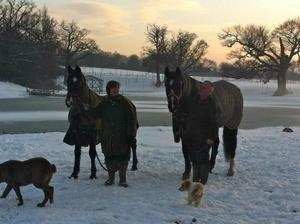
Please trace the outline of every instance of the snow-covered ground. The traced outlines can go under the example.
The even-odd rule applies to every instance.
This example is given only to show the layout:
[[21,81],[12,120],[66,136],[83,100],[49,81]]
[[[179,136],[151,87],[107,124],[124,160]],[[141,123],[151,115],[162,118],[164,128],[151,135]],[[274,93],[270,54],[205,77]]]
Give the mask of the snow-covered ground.
[[7,98],[20,98],[27,97],[28,95],[26,91],[26,88],[22,86],[13,83],[5,82],[0,82],[0,99]]
[[[62,143],[63,133],[4,135],[0,136],[0,162],[12,159],[24,160],[32,157],[43,156],[56,165],[58,170],[51,181],[55,191],[54,204],[49,205],[45,208],[37,208],[36,204],[42,199],[42,191],[31,186],[21,188],[24,200],[24,205],[18,208],[15,193],[11,192],[7,199],[0,199],[0,223],[90,223],[140,223],[180,223],[190,224],[195,217],[197,224],[208,223],[254,223],[275,224],[284,223],[295,224],[300,222],[300,171],[299,136],[300,128],[294,128],[295,133],[283,133],[280,128],[266,128],[251,130],[241,130],[239,134],[239,145],[237,151],[237,174],[233,177],[226,177],[226,167],[221,147],[214,174],[210,175],[202,207],[197,208],[188,206],[185,200],[185,195],[177,190],[184,165],[180,145],[172,142],[171,127],[147,127],[139,129],[138,142],[139,171],[135,172],[129,172],[128,176],[130,187],[126,189],[117,186],[105,187],[103,183],[107,174],[99,168],[97,180],[92,181],[88,179],[90,163],[87,149],[83,150],[81,171],[79,180],[70,180],[66,177],[71,173],[73,164],[73,148]],[[5,189],[3,183],[0,190]],[[100,145],[98,151],[100,155]]]

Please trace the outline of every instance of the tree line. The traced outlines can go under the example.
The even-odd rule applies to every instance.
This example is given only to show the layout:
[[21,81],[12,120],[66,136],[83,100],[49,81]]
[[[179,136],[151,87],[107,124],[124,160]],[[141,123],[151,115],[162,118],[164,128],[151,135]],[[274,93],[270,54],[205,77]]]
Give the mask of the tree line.
[[287,74],[296,74],[300,69],[300,18],[290,19],[271,30],[263,26],[253,25],[243,26],[239,25],[227,28],[220,33],[219,38],[224,47],[233,49],[229,55],[230,62],[222,63],[218,66],[216,62],[205,57],[209,47],[208,43],[193,32],[181,30],[177,32],[170,30],[167,25],[149,24],[145,33],[147,45],[142,48],[140,57],[136,55],[127,56],[114,52],[106,52],[100,49],[94,40],[89,37],[89,32],[86,28],[79,26],[75,21],[59,21],[49,15],[46,7],[38,8],[31,0],[0,0],[0,80],[11,81],[26,86],[44,88],[50,88],[54,86],[56,76],[63,73],[66,65],[78,64],[83,66],[124,69],[153,72],[157,74],[157,86],[161,85],[160,75],[166,66],[179,67],[187,74],[199,74],[200,72],[215,71],[222,75],[237,78],[252,78],[256,77],[264,80],[277,79],[278,88],[274,95],[284,95],[288,93],[286,86]]
[[[78,64],[84,66],[125,69],[152,72],[158,71],[155,65],[155,53],[150,46],[143,48],[142,56],[134,55],[127,56],[114,52],[106,52],[100,49],[94,40],[89,37],[89,31],[73,21],[58,21],[48,13],[47,8],[38,8],[31,0],[0,0],[0,81],[9,81],[26,86],[40,88],[53,88],[56,76],[62,74],[66,65],[71,65]],[[197,52],[189,56],[187,52],[183,53],[179,48],[191,46],[193,41],[197,38],[196,34],[185,32],[180,32],[177,36],[173,36],[169,50],[168,61],[172,63],[175,59],[174,65],[183,66],[191,68],[192,64],[188,66],[187,62],[195,56],[194,60],[199,60],[202,54],[196,56]],[[194,50],[198,47],[204,53],[208,46],[202,39]],[[159,72],[167,62],[160,54],[159,59],[163,61],[159,66]],[[217,65],[212,61],[207,59],[203,65]],[[156,25],[154,23],[152,28],[149,24],[149,35],[151,31]],[[199,64],[199,68],[204,66]]]
[[[272,79],[277,79],[278,87],[273,96],[278,96],[285,95],[289,93],[286,86],[287,82],[287,77],[300,80],[300,17],[294,19],[290,19],[279,25],[272,30],[270,30],[263,26],[253,25],[244,26],[238,25],[223,30],[219,37],[224,47],[233,48],[229,55],[230,63],[221,63],[217,69],[220,75],[235,78],[259,78],[265,82],[267,82]],[[164,66],[169,65],[175,67],[179,67],[186,73],[198,72],[204,68],[210,68],[210,70],[216,70],[216,66],[213,61],[204,58],[209,46],[204,39],[199,39],[195,33],[180,31],[176,33],[168,31],[168,27],[165,25],[161,26],[153,24],[148,26],[146,34],[149,46],[144,48],[144,53],[147,58],[151,58],[148,63],[156,68],[158,86],[161,82],[158,76]]]
[[50,16],[46,8],[38,9],[33,2],[25,0],[0,0],[0,74],[1,80],[10,81],[26,86],[45,87],[53,87],[55,76],[61,72],[61,66],[80,59],[80,56],[98,49],[94,40],[88,38],[88,30],[79,27],[75,22],[60,21],[60,23],[54,18]]
[[26,86],[38,88],[54,88],[56,77],[64,72],[64,66],[69,65],[80,64],[90,66],[95,66],[113,68],[120,68],[138,70],[143,70],[142,61],[138,56],[134,55],[129,57],[115,53],[103,52],[97,45],[94,39],[89,38],[89,31],[85,28],[81,27],[74,21],[59,21],[49,15],[46,7],[42,8],[38,8],[32,1],[26,0],[0,0],[0,81],[9,81]]

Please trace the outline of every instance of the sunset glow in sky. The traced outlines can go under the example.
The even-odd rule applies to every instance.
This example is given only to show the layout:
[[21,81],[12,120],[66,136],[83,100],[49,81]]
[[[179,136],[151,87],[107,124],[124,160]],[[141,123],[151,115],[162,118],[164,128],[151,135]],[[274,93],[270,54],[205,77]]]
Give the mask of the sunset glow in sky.
[[59,19],[67,19],[76,21],[91,31],[91,37],[95,39],[102,50],[109,51],[117,51],[125,55],[135,54],[140,55],[141,49],[146,43],[145,36],[146,27],[148,23],[167,24],[170,30],[178,31],[180,29],[195,33],[200,37],[206,40],[210,46],[207,56],[208,57],[218,62],[225,61],[228,50],[221,46],[217,36],[226,27],[238,24],[246,25],[254,23],[272,28],[290,18],[300,16],[300,0],[193,0],[35,0],[38,6],[46,5],[52,15]]

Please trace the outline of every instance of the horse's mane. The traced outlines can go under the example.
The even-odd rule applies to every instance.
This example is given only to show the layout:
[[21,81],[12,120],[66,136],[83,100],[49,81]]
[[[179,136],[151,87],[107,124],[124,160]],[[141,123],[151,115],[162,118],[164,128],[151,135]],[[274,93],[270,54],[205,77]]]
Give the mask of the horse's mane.
[[83,74],[82,75],[82,80],[81,84],[82,84],[80,93],[80,97],[83,102],[87,104],[91,107],[96,107],[104,98],[104,96],[102,96],[98,95],[95,91],[91,90],[87,84],[86,80]]
[[182,75],[183,85],[183,89],[182,94],[183,92],[183,96],[188,96],[194,92],[196,92],[198,88],[198,86],[202,84],[202,82],[195,79],[187,75]]

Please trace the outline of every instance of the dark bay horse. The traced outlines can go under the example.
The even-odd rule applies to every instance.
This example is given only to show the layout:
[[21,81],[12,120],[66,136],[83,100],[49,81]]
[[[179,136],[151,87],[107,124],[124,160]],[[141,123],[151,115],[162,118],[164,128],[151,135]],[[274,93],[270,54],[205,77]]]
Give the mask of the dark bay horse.
[[[101,139],[101,120],[88,116],[84,113],[81,113],[83,107],[92,108],[97,106],[100,102],[104,100],[104,96],[100,96],[90,89],[87,84],[84,76],[81,70],[77,65],[75,69],[73,69],[68,65],[68,74],[66,78],[67,90],[68,90],[66,98],[66,105],[70,108],[68,118],[70,125],[68,130],[65,136],[63,141],[67,144],[71,145],[75,145],[74,156],[75,154],[74,166],[73,171],[69,178],[77,179],[80,169],[81,146],[89,146],[89,154],[91,161],[91,172],[90,179],[96,179],[96,168],[95,159],[97,155],[96,149],[96,145],[100,143]],[[133,157],[133,161],[132,170],[137,170],[137,164],[138,162],[136,152],[136,144],[131,146]]]
[[[218,127],[223,127],[223,140],[224,152],[226,160],[230,164],[227,175],[230,176],[234,175],[234,169],[235,165],[234,161],[237,144],[237,138],[238,128],[242,119],[243,111],[243,97],[239,88],[231,83],[226,81],[221,80],[212,83],[214,90],[211,96],[216,105],[216,115]],[[186,98],[191,96],[191,93],[200,87],[203,83],[181,73],[180,69],[178,68],[174,71],[170,71],[168,67],[165,70],[165,85],[169,111],[172,113],[173,125],[173,130],[175,142],[182,140],[182,128],[174,115],[177,110],[183,103]],[[183,145],[185,145],[182,141],[182,149],[185,161],[185,170],[181,179],[187,179],[190,177],[191,167],[191,162],[187,152]],[[211,157],[209,162],[210,166],[210,172],[213,170],[218,152],[219,142],[220,142],[218,137],[212,147]]]

